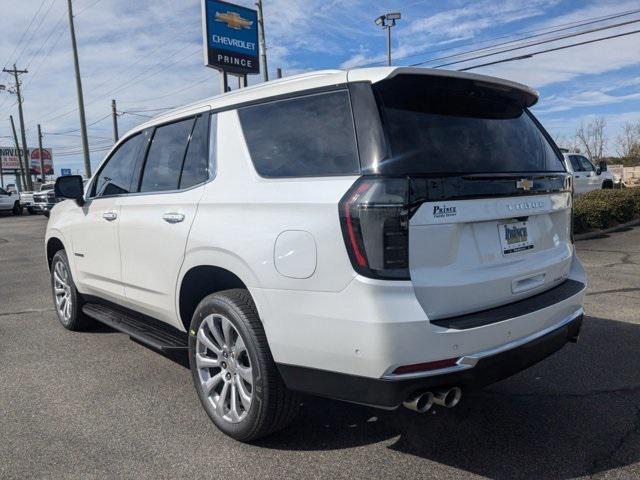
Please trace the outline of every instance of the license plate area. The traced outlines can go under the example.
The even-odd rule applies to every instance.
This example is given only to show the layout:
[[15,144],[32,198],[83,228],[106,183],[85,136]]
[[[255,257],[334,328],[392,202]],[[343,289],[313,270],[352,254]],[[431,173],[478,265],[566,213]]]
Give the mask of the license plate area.
[[527,221],[518,222],[500,223],[498,225],[498,229],[502,251],[505,256],[523,252],[534,248],[533,240],[531,239]]

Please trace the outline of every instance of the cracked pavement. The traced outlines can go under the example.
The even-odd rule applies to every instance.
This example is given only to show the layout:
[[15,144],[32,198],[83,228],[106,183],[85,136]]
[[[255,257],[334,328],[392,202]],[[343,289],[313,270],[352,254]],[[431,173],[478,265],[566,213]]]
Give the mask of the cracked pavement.
[[575,478],[640,479],[640,226],[577,244],[590,281],[585,307],[587,314],[580,340],[526,371],[483,390],[465,394],[460,405],[452,410],[436,409],[422,416],[403,409],[392,412],[316,398],[306,398],[302,414],[292,427],[254,445],[241,445],[218,432],[202,410],[182,359],[162,356],[105,327],[84,333],[66,332],[58,323],[52,308],[42,240],[47,219],[37,216],[0,216],[0,263],[0,479],[27,478],[66,479],[111,478],[313,478],[562,479]]

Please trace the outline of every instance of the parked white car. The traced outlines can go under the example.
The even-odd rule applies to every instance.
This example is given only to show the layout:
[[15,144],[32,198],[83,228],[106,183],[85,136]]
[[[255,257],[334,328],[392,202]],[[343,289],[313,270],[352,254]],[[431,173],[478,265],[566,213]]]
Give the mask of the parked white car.
[[7,211],[11,211],[15,215],[19,215],[22,211],[20,204],[19,195],[15,190],[8,191],[0,187],[0,211],[6,212]]
[[603,162],[597,167],[585,156],[579,153],[569,152],[563,153],[566,169],[573,175],[574,181],[574,193],[578,195],[589,191],[601,189],[611,189],[620,181],[615,179],[612,173],[607,169],[606,162]]
[[403,405],[421,413],[435,404],[452,408],[460,400],[461,390],[489,384],[530,366],[579,336],[586,279],[570,235],[572,207],[571,181],[558,150],[527,108],[537,101],[537,92],[510,81],[467,73],[413,68],[376,68],[344,71],[324,71],[278,80],[220,95],[159,116],[127,133],[109,153],[84,193],[81,176],[61,177],[56,182],[56,196],[70,198],[53,207],[45,238],[55,310],[64,328],[78,331],[94,318],[158,350],[188,350],[196,392],[213,422],[228,435],[245,442],[268,434],[289,423],[300,406],[297,391],[390,409]]

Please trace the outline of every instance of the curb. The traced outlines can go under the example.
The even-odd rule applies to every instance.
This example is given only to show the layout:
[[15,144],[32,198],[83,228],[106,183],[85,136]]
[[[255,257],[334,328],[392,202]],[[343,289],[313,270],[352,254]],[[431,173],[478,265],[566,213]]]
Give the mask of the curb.
[[622,230],[627,228],[636,226],[640,225],[640,219],[635,219],[635,220],[606,229],[597,231],[574,235],[574,241],[580,241],[592,239],[597,237]]

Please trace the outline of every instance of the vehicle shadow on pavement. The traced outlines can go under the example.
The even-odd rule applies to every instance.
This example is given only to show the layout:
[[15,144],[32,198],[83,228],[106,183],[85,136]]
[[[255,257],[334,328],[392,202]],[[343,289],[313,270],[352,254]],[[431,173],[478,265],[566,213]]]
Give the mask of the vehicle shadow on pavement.
[[490,478],[511,479],[516,478],[561,479],[593,474],[630,465],[640,460],[640,325],[589,317],[585,320],[579,345],[570,344],[556,354],[526,371],[483,390],[467,393],[459,406],[450,410],[436,408],[422,416],[402,408],[392,412],[316,398],[306,398],[302,414],[290,428],[256,443],[264,448],[308,451],[346,449],[383,442],[392,450]]

